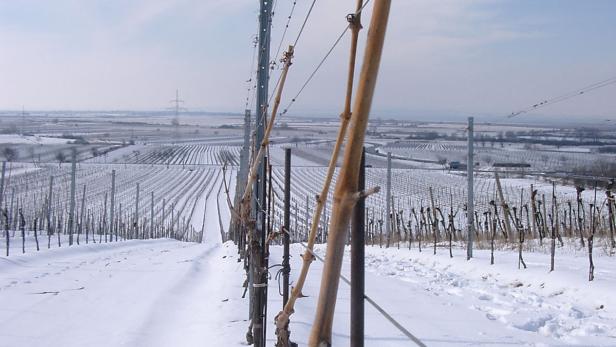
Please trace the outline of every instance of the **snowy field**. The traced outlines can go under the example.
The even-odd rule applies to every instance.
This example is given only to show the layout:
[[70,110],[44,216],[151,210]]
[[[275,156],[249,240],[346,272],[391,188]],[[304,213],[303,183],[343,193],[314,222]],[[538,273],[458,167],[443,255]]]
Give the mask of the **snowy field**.
[[[58,248],[0,258],[0,346],[243,346],[248,324],[248,299],[242,299],[244,275],[241,263],[237,263],[236,248],[232,243],[221,244],[219,233],[207,234],[203,244],[165,240],[129,241]],[[524,254],[529,269],[517,270],[517,253],[497,251],[495,265],[489,266],[489,251],[476,251],[473,261],[464,261],[464,250],[456,249],[452,260],[444,249],[435,256],[429,251],[390,248],[366,247],[366,293],[403,325],[429,346],[492,346],[515,345],[538,346],[616,346],[616,299],[613,294],[616,283],[615,258],[596,255],[596,277],[594,282],[587,282],[587,259],[583,256],[558,254],[555,272],[549,273],[549,255],[541,253]],[[318,292],[322,264],[317,261],[312,266],[304,292],[308,297],[299,300],[291,320],[292,340],[304,346],[309,334]],[[410,342],[375,310],[366,304],[366,346],[410,346]],[[341,281],[334,325],[334,346],[348,346],[349,330],[349,287]],[[268,346],[275,343],[273,320],[282,304],[273,272],[269,285],[268,330]],[[291,247],[293,280],[298,273],[302,246],[295,244]],[[282,247],[276,246],[271,249],[270,266],[281,261]],[[343,273],[348,276],[349,256],[347,249]],[[325,245],[318,245],[317,254],[324,254]]]
[[[0,255],[0,347],[27,346],[244,346],[248,325],[248,298],[243,298],[245,273],[234,243],[223,243],[221,235],[229,228],[230,216],[223,188],[223,173],[233,198],[242,142],[241,117],[186,117],[178,128],[170,125],[173,116],[123,115],[98,121],[93,114],[87,121],[71,116],[54,123],[41,116],[25,130],[38,136],[0,135],[1,155],[15,159],[8,163],[3,206],[11,209],[10,256]],[[420,254],[414,242],[411,250],[370,246],[366,249],[366,294],[428,346],[616,346],[616,257],[608,255],[606,209],[601,210],[602,231],[595,240],[595,280],[589,283],[587,249],[577,247],[577,232],[565,234],[565,247],[557,247],[555,272],[549,272],[550,256],[529,233],[523,250],[527,269],[519,269],[515,243],[504,244],[498,233],[494,266],[488,250],[475,250],[475,257],[468,262],[459,241],[451,259],[445,247],[432,254],[432,233],[419,231],[425,249]],[[417,131],[460,133],[464,124],[425,124],[415,128],[375,125],[375,133],[366,139],[374,151],[368,154],[367,186],[386,187],[386,151],[394,152],[392,192],[395,206],[417,237],[417,220],[410,224],[412,210],[427,207],[432,189],[436,206],[456,213],[454,224],[465,230],[466,176],[445,170],[441,159],[465,161],[465,141],[406,141]],[[276,132],[269,152],[274,196],[273,227],[277,231],[282,223],[283,147],[293,147],[291,221],[294,240],[304,239],[307,225],[314,211],[314,198],[322,187],[338,120],[299,120]],[[615,155],[596,152],[594,146],[558,148],[540,144],[498,143],[494,146],[476,145],[476,158],[484,171],[497,162],[528,162],[536,170],[573,169],[599,162],[611,162]],[[83,231],[79,245],[69,247],[65,229],[58,247],[57,234],[39,236],[40,251],[36,250],[32,229],[33,220],[44,221],[50,177],[54,177],[52,211],[60,221],[67,221],[70,186],[69,155],[74,147],[78,154],[76,213],[98,223],[94,241],[85,244]],[[105,241],[103,221],[108,218],[107,196],[111,188],[111,170],[116,170],[116,219],[131,224],[132,213],[139,214],[141,226],[158,225],[204,233],[203,243],[183,242],[171,239]],[[291,340],[305,347],[314,317],[323,265],[315,260],[296,307],[290,323]],[[501,177],[504,198],[516,206],[528,203],[531,183],[551,209],[552,179],[518,173]],[[366,346],[412,346],[411,342],[373,308],[366,303]],[[267,346],[275,345],[274,318],[283,305],[276,273],[282,260],[282,247],[271,246],[267,317]],[[349,346],[350,287],[340,282],[333,331],[333,346]],[[495,198],[495,181],[492,173],[477,173],[475,180],[475,208],[480,214],[490,210],[489,201]],[[573,215],[565,207],[576,198],[573,182],[556,180],[556,194],[563,222]],[[367,199],[369,219],[382,221],[386,196],[385,189]],[[291,285],[298,277],[303,249],[299,243],[291,246]],[[26,251],[23,255],[17,213],[21,207],[25,215]],[[68,127],[89,143],[77,146],[62,138]],[[479,128],[494,134],[505,131],[529,131],[524,127],[492,127]],[[332,209],[331,196],[321,220],[322,230],[327,228]],[[589,185],[581,197],[585,210],[595,197]],[[349,278],[349,253],[347,248],[342,273]],[[316,254],[325,255],[325,245],[316,245]],[[605,204],[605,191],[600,189],[598,204]],[[485,234],[476,245],[487,247]],[[399,139],[387,134],[394,129]]]

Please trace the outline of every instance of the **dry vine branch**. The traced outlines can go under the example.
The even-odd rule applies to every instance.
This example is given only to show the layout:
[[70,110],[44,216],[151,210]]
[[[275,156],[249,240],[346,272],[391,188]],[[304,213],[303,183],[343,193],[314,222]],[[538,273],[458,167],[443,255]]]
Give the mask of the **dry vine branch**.
[[[284,53],[284,59],[283,57],[284,67],[282,73],[275,100],[273,109],[258,152],[253,158],[253,162],[249,172],[247,183],[241,200],[241,204],[247,203],[252,193],[253,184],[256,180],[258,173],[258,167],[265,154],[266,149],[269,143],[269,137],[274,125],[281,98],[289,68],[292,63],[291,61],[293,57],[294,51],[293,46],[289,46],[288,51]],[[243,216],[244,219],[247,216]]]

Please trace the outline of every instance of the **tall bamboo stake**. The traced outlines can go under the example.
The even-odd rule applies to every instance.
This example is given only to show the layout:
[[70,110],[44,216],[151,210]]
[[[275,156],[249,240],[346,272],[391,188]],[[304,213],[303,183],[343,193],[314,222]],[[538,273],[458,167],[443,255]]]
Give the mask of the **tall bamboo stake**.
[[[327,199],[333,175],[337,164],[340,151],[345,138],[347,130],[351,117],[351,107],[358,37],[361,29],[361,8],[363,4],[363,0],[357,0],[355,15],[351,15],[347,18],[352,33],[344,109],[341,115],[341,122],[336,141],[329,163],[327,172],[322,191],[317,197],[317,201],[313,215],[307,242],[307,248],[302,257],[303,263],[296,284],[293,288],[286,304],[283,309],[276,317],[276,333],[278,337],[277,347],[288,347],[290,333],[288,329],[289,319],[294,310],[295,301],[299,298],[303,296],[302,291],[313,257],[311,253],[314,247],[318,230],[319,221]],[[306,224],[308,221],[308,198],[307,196],[306,207]]]
[[363,64],[354,105],[354,116],[351,120],[351,126],[347,144],[345,148],[343,163],[336,185],[330,222],[326,260],[322,277],[317,309],[309,341],[309,346],[331,346],[331,336],[333,319],[344,251],[344,247],[352,210],[360,195],[357,191],[359,169],[366,130],[382,53],[390,8],[392,0],[380,0],[375,2],[365,51]]

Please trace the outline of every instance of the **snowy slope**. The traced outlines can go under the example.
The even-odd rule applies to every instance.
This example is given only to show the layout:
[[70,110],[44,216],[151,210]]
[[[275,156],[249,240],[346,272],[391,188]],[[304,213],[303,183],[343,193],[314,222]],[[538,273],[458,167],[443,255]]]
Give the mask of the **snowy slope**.
[[[172,240],[137,240],[46,249],[36,252],[29,249],[25,255],[15,252],[9,257],[0,257],[0,346],[242,346],[248,325],[248,299],[242,299],[244,275],[241,263],[237,262],[236,249],[232,243],[221,244],[218,230],[209,227],[204,244],[184,243]],[[500,251],[495,253],[496,265],[489,265],[489,251],[475,250],[475,259],[466,262],[463,249],[454,249],[454,259],[442,248],[436,256],[429,250],[366,247],[366,290],[368,295],[429,346],[494,346],[515,345],[538,346],[616,346],[616,297],[612,294],[616,284],[616,259],[596,251],[596,281],[587,282],[587,257],[557,250],[556,271],[549,273],[549,255],[541,252],[524,254],[528,269],[517,270],[517,253],[510,251]],[[291,338],[303,347],[308,338],[316,304],[322,265],[319,261],[313,263],[304,291],[308,297],[299,300],[291,320]],[[366,346],[408,346],[413,345],[374,309],[366,305]],[[349,287],[341,281],[334,325],[334,346],[347,346],[349,335]],[[282,304],[274,269],[269,285],[268,345],[273,345],[275,340],[273,321]],[[301,245],[292,245],[292,281],[296,278],[300,264]],[[281,262],[281,246],[271,246],[270,266]],[[210,208],[206,216],[209,224],[218,225],[216,208]],[[342,271],[348,276],[348,249]],[[316,252],[324,255],[325,245],[318,245]]]

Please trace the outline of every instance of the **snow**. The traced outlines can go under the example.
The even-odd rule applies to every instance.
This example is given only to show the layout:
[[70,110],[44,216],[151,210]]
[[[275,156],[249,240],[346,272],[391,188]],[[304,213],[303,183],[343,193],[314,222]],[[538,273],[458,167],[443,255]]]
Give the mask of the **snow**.
[[[496,265],[489,265],[489,251],[476,250],[471,261],[465,261],[465,249],[454,249],[454,258],[450,259],[447,251],[440,248],[435,256],[429,248],[420,253],[416,250],[370,247],[366,247],[366,294],[382,306],[404,326],[429,346],[508,345],[551,346],[560,345],[607,346],[616,344],[614,329],[616,325],[616,300],[612,293],[616,283],[615,258],[606,256],[595,256],[595,281],[587,282],[587,257],[556,253],[556,271],[549,273],[549,255],[541,253],[524,253],[527,269],[517,270],[517,254],[510,251],[500,251],[495,254]],[[317,261],[312,264],[304,294],[309,296],[299,300],[290,325],[292,339],[304,346],[309,334],[315,306],[322,264]],[[412,344],[366,302],[366,346],[408,346]],[[350,288],[341,281],[334,321],[333,346],[348,345]],[[302,247],[292,245],[292,280],[297,275]],[[270,281],[270,304],[275,307],[280,300],[277,294],[277,282],[273,287]],[[271,263],[281,258],[281,247],[272,247]],[[349,277],[349,251],[347,247],[342,273]],[[325,245],[317,245],[316,254],[325,255]],[[278,311],[271,309],[270,323]]]
[[[0,256],[0,346],[243,346],[248,325],[248,298],[242,299],[244,277],[243,263],[237,261],[237,248],[232,242],[220,242],[217,200],[220,204],[225,224],[229,218],[222,197],[215,190],[205,204],[206,235],[202,244],[182,242],[168,239],[108,242],[68,247],[65,237],[59,249],[54,235],[48,250],[46,235],[40,237],[41,251],[35,252],[31,234],[26,240],[26,254],[21,254],[21,241],[17,231],[11,241],[11,257]],[[607,255],[599,245],[595,250],[595,281],[587,281],[588,259],[583,250],[575,252],[566,247],[556,249],[556,271],[549,273],[549,255],[540,248],[523,253],[528,269],[518,269],[516,252],[511,250],[495,251],[495,265],[490,265],[488,250],[475,250],[473,260],[465,261],[465,249],[454,247],[454,257],[450,258],[447,250],[439,247],[435,256],[429,247],[420,252],[414,244],[412,249],[382,248],[371,246],[366,247],[366,293],[404,326],[429,346],[510,345],[543,346],[612,346],[616,344],[616,297],[612,294],[616,284],[616,259]],[[292,340],[305,347],[314,315],[323,265],[316,260],[312,265],[303,292],[307,297],[298,300],[290,327]],[[370,306],[366,303],[366,346],[411,346],[411,342]],[[333,346],[348,346],[350,287],[341,281],[334,320]],[[275,343],[273,319],[283,305],[273,267],[271,271],[267,322],[268,346]],[[291,284],[297,279],[303,246],[294,243],[291,247]],[[271,246],[270,251],[270,266],[281,263],[282,246]],[[349,277],[349,251],[347,247],[342,273]],[[316,254],[325,255],[325,245],[316,245]]]
[[[236,261],[230,258],[222,259],[228,249],[218,245],[184,243],[171,240],[150,240],[86,245],[67,247],[1,259],[0,321],[2,325],[0,332],[0,346],[168,346],[180,341],[182,346],[203,345],[203,341],[210,341],[215,345],[222,346],[225,340],[234,334],[232,320],[244,317],[244,312],[237,312],[243,305],[233,305],[233,301],[240,300],[236,297],[226,302],[230,294],[239,292],[242,279]],[[227,306],[237,308],[229,311]]]
[[65,144],[73,142],[73,139],[68,139],[49,137],[45,137],[36,135],[32,136],[25,135],[11,134],[0,134],[0,144],[38,144],[42,145],[47,144]]

